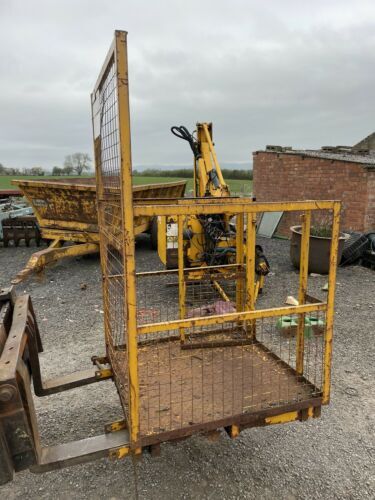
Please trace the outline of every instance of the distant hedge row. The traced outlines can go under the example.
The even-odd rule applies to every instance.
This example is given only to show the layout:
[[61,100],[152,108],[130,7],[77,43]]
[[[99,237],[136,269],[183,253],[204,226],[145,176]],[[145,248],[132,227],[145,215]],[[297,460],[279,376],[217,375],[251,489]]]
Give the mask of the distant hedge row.
[[[170,177],[193,178],[193,169],[175,169],[171,170],[151,169],[141,170],[143,171],[134,170],[132,174],[136,176],[147,177]],[[252,180],[253,176],[252,170],[228,169],[222,169],[222,172],[224,179],[233,180],[237,179],[246,180]]]

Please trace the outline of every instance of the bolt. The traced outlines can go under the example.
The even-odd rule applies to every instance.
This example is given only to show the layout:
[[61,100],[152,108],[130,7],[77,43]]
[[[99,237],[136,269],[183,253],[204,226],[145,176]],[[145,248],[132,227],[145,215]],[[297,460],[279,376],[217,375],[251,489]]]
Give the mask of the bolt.
[[13,398],[16,393],[16,390],[14,386],[7,384],[6,384],[1,387],[0,388],[0,401],[3,402],[9,402]]

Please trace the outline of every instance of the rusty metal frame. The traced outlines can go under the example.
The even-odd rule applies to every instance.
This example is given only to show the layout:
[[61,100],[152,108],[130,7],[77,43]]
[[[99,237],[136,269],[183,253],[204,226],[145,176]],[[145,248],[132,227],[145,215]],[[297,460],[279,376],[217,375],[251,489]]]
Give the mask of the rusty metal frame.
[[[99,231],[100,229],[100,214],[105,212],[105,201],[112,196],[120,196],[122,257],[125,300],[123,305],[124,327],[128,333],[127,342],[129,389],[129,398],[128,405],[130,409],[129,417],[131,442],[136,443],[139,425],[139,389],[137,363],[136,310],[135,235],[134,226],[131,151],[129,95],[128,86],[127,33],[123,31],[115,31],[114,39],[96,83],[92,94],[93,124],[93,132],[95,156],[97,185],[97,195],[99,215]],[[101,130],[97,131],[95,121],[97,117],[94,110],[98,104],[99,96],[111,67],[114,67],[116,83],[116,96],[117,110],[112,112],[117,120],[116,126],[118,131],[118,157],[119,161],[118,188],[114,190],[104,185],[102,172],[101,141]],[[104,309],[108,312],[108,293],[109,281],[105,271],[106,267],[105,260],[109,241],[105,239],[102,231],[100,231],[100,241],[102,269],[104,277],[103,282]],[[108,321],[106,321],[106,339],[111,338],[108,329]]]
[[14,291],[10,288],[0,291],[0,485],[13,479],[14,473],[28,468],[35,472],[40,472],[87,461],[104,456],[109,456],[119,448],[123,449],[129,441],[127,430],[123,429],[118,433],[104,435],[49,447],[43,447],[40,440],[31,390],[31,378],[33,381],[34,391],[37,396],[46,396],[107,379],[113,376],[111,369],[97,367],[44,381],[41,374],[38,355],[43,349],[30,297],[26,295],[16,297]]
[[[54,263],[63,258],[72,257],[78,257],[84,255],[94,254],[99,252],[99,245],[96,243],[79,243],[64,247],[62,246],[65,240],[62,240],[58,238],[53,240],[47,248],[34,253],[32,255],[26,265],[11,281],[12,284],[18,284],[22,282],[32,274],[42,272],[46,266]],[[85,238],[77,236],[76,241]],[[55,237],[56,235],[57,231],[55,231]]]
[[[85,182],[81,183],[65,181],[65,182],[49,180],[15,180],[11,183],[19,187],[33,209],[43,238],[50,241],[48,248],[33,253],[26,265],[12,280],[12,284],[17,284],[23,281],[32,274],[41,272],[47,266],[67,257],[76,257],[99,252],[99,232],[96,217],[96,186]],[[184,191],[186,182],[182,180],[166,183],[157,183],[150,185],[141,185],[132,187],[135,197],[140,196],[157,195],[161,197],[170,196],[178,196]],[[49,207],[48,202],[49,197],[54,203],[58,200],[70,209],[65,208],[65,213],[69,213],[73,220],[61,220],[54,216],[54,211],[49,208],[46,213],[39,207]],[[139,234],[150,230],[150,217],[141,217],[136,220],[134,233]],[[70,199],[79,204],[86,216],[86,222],[79,220],[78,209]],[[86,181],[82,177],[79,181]],[[63,246],[67,242],[71,245]]]
[[[193,425],[188,428],[139,438],[134,445],[141,446],[170,439],[175,439],[205,430],[213,430],[219,427],[234,426],[240,430],[250,425],[264,425],[268,422],[276,423],[292,420],[300,417],[302,412],[305,419],[311,416],[320,416],[320,405],[329,403],[334,309],[334,296],[337,262],[337,254],[339,231],[339,217],[341,205],[339,201],[322,201],[263,203],[256,203],[241,199],[232,199],[229,203],[221,202],[220,213],[236,213],[247,218],[247,247],[244,259],[244,266],[247,271],[246,309],[233,313],[191,318],[183,318],[184,307],[180,304],[180,319],[164,322],[137,325],[135,332],[136,336],[179,330],[181,334],[186,329],[196,326],[214,326],[236,321],[254,323],[258,319],[294,314],[299,316],[296,352],[297,364],[296,376],[303,376],[303,359],[304,349],[301,319],[307,313],[323,311],[326,315],[326,330],[324,340],[324,370],[321,397],[312,399],[301,404],[289,405],[258,413],[235,415],[222,421]],[[304,223],[302,230],[301,259],[299,287],[299,305],[293,306],[255,310],[254,289],[250,284],[254,282],[255,214],[269,211],[302,211]],[[309,238],[311,213],[317,210],[329,210],[333,213],[330,265],[328,280],[331,292],[324,303],[310,297],[307,293],[309,246]],[[193,213],[217,213],[216,203],[194,203],[190,200],[177,200],[172,204],[136,203],[133,211],[138,215],[173,215],[179,223],[179,235],[181,235],[184,216]],[[178,272],[179,282],[179,301],[184,300],[184,284],[183,261],[180,255]],[[233,267],[241,267],[241,262],[236,262]],[[251,335],[256,342],[255,330]],[[157,271],[158,275],[169,271]]]
[[[128,399],[122,403],[127,407],[131,447],[134,452],[145,445],[145,438],[139,435],[139,413],[140,401],[138,375],[138,344],[140,336],[159,332],[178,331],[183,345],[185,340],[185,330],[195,326],[213,326],[233,322],[245,325],[250,339],[256,341],[255,320],[289,314],[297,314],[299,318],[296,353],[298,375],[303,376],[303,318],[306,313],[322,311],[326,314],[327,322],[324,350],[324,379],[320,403],[329,401],[329,389],[334,296],[339,225],[340,201],[316,201],[257,203],[250,199],[231,197],[164,200],[133,200],[131,188],[132,181],[129,100],[127,57],[127,33],[116,31],[114,41],[103,66],[92,95],[93,121],[99,212],[106,201],[116,196],[121,199],[121,223],[122,239],[119,249],[123,265],[123,273],[110,275],[110,279],[124,280],[124,334],[127,363],[125,370],[128,378]],[[186,275],[182,248],[184,219],[189,215],[222,214],[232,216],[236,214],[242,222],[247,221],[246,250],[238,252],[236,267],[246,273],[246,290],[238,286],[237,304],[245,293],[245,307],[233,313],[201,317],[185,318]],[[178,262],[179,320],[137,325],[137,314],[133,217],[153,217],[166,216],[178,221]],[[258,290],[255,284],[255,223],[257,214],[274,211],[299,211],[304,213],[299,294],[299,305],[292,308],[286,307],[256,310],[255,301]],[[311,212],[318,210],[333,211],[333,227],[329,281],[330,292],[326,302],[309,303],[306,299],[307,289],[308,247]],[[111,70],[115,72],[117,97],[116,108],[112,114],[118,117],[116,123],[119,138],[118,153],[119,164],[107,169],[115,176],[116,188],[109,183],[105,184],[102,169],[103,158],[102,153],[101,118],[99,127],[94,125],[98,115],[94,107],[100,108],[99,95]],[[111,323],[111,311],[108,305],[108,279],[104,271],[104,313],[107,323]],[[99,227],[101,235],[101,248],[106,249],[112,242],[105,234],[107,227]],[[231,416],[232,424],[240,428],[239,421],[253,418],[249,415]],[[170,438],[177,438],[183,433],[190,433],[191,429],[180,430],[169,433]],[[106,343],[111,344],[111,329],[107,326]],[[279,412],[294,413],[294,408],[279,408]],[[163,436],[155,435],[146,439],[160,440]],[[202,427],[218,426],[219,422],[212,422]],[[103,270],[106,264],[104,256],[102,262]]]

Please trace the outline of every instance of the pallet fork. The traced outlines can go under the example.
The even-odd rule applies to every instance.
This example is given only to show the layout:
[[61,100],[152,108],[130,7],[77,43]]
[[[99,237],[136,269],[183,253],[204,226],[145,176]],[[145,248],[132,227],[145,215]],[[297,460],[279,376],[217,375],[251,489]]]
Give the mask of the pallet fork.
[[119,449],[123,450],[128,447],[128,431],[122,427],[116,432],[112,432],[112,427],[106,428],[106,432],[101,435],[54,446],[43,447],[40,440],[31,387],[31,379],[36,396],[42,397],[108,379],[112,377],[112,370],[107,367],[105,358],[93,358],[94,368],[43,381],[41,374],[38,355],[43,349],[35,316],[29,295],[16,296],[12,288],[7,288],[0,291],[0,485],[12,480],[15,472],[29,469],[33,472],[43,472],[107,456],[117,455]]

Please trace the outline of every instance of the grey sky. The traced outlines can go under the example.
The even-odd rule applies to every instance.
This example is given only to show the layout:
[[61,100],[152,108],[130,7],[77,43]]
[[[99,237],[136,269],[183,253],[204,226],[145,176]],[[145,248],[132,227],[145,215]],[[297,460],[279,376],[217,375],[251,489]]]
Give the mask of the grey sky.
[[28,167],[62,165],[65,155],[78,151],[92,153],[90,103],[89,96],[113,36],[114,29],[128,30],[133,153],[133,165],[180,165],[192,162],[188,146],[170,135],[169,126],[183,124],[191,129],[197,121],[213,121],[218,158],[227,165],[248,164],[253,151],[271,143],[299,147],[316,147],[333,144],[353,144],[375,129],[374,110],[375,69],[375,2],[336,0],[231,1],[215,0],[166,1],[28,0],[0,0],[0,162],[7,166]]

